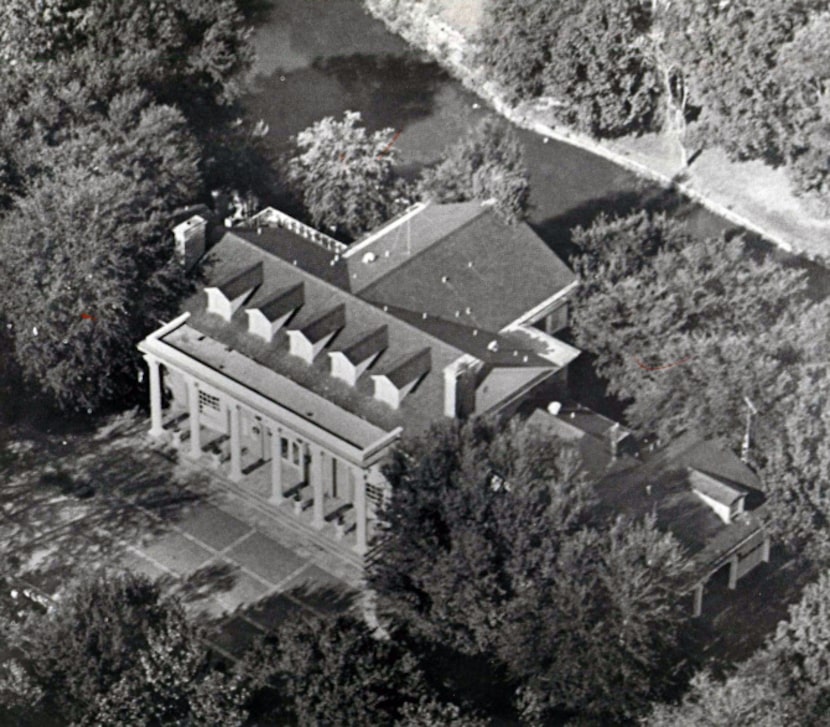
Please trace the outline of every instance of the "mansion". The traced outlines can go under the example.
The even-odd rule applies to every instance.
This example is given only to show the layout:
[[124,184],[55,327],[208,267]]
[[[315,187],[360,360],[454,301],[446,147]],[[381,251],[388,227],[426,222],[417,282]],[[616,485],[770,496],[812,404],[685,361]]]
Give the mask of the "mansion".
[[360,559],[367,553],[378,506],[387,494],[381,465],[402,434],[423,432],[435,421],[495,412],[511,413],[539,389],[564,382],[567,368],[580,352],[554,336],[567,325],[568,297],[577,284],[573,273],[526,224],[504,225],[488,203],[418,204],[350,247],[269,207],[239,227],[225,228],[212,225],[207,214],[191,216],[173,229],[179,257],[198,285],[179,317],[162,326],[138,344],[149,367],[151,435],[207,466],[262,507],[286,511]]

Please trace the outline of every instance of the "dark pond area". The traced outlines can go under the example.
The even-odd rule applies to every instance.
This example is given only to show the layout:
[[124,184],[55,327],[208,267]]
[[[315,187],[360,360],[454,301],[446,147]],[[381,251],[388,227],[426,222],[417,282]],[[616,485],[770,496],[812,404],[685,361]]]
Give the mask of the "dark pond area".
[[[253,37],[258,58],[254,76],[254,92],[244,100],[252,119],[263,119],[270,129],[264,140],[275,157],[290,149],[290,137],[326,115],[341,116],[345,110],[359,110],[368,129],[390,128],[401,134],[394,140],[402,173],[412,177],[423,167],[440,159],[442,149],[465,134],[489,109],[474,95],[422,53],[413,49],[365,12],[358,0],[272,0]],[[571,253],[570,228],[588,224],[601,212],[612,215],[640,209],[662,210],[685,221],[700,236],[735,230],[731,223],[603,158],[564,143],[548,140],[526,130],[518,130],[531,176],[531,205],[529,222],[550,247],[565,258]],[[807,270],[812,294],[818,298],[830,294],[830,280],[824,268],[774,249],[756,237],[747,236],[755,254],[770,251],[785,264]],[[579,387],[593,404],[610,412],[619,408],[609,401],[603,406],[587,360],[577,376]],[[269,202],[291,209],[291,201],[278,195]]]

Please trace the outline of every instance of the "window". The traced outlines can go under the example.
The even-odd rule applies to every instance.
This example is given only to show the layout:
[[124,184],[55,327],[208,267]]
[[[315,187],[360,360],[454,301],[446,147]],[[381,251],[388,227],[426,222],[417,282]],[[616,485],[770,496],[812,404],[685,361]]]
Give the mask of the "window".
[[207,411],[220,412],[220,398],[200,390],[199,393],[199,410],[201,414]]
[[287,461],[289,458],[289,442],[285,437],[281,437],[280,442],[281,440],[281,455],[282,459]]
[[298,444],[295,441],[292,445],[292,459],[294,465],[299,466],[300,464],[300,449]]

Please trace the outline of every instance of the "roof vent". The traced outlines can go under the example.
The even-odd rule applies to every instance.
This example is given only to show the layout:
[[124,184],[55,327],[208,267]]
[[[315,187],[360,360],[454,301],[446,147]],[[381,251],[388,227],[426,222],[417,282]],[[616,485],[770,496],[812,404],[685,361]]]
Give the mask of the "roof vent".
[[561,412],[562,405],[559,401],[553,401],[548,404],[547,409],[548,413],[554,416],[556,416]]
[[441,282],[445,284],[449,283],[449,276],[444,275],[441,279]]
[[494,340],[490,341],[487,346],[487,349],[492,352],[496,352],[499,350],[498,341],[494,339]]
[[377,257],[375,253],[370,251],[364,254],[361,261],[365,264],[370,264],[376,261]]

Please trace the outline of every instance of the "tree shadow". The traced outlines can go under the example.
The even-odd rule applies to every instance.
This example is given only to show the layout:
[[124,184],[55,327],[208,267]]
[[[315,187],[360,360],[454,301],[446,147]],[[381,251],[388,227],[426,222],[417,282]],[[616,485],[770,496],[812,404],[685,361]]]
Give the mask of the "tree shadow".
[[[173,464],[144,444],[144,421],[126,419],[93,436],[85,434],[40,439],[6,469],[0,491],[0,536],[7,567],[14,572],[26,571],[33,577],[60,584],[72,576],[105,566],[117,566],[128,551],[129,545],[160,534],[191,505],[205,499],[198,475],[177,476]],[[75,482],[85,486],[76,491]]]
[[602,212],[609,218],[626,215],[644,210],[651,213],[664,213],[679,221],[688,220],[691,215],[699,211],[699,206],[687,198],[674,187],[662,187],[642,181],[640,189],[627,190],[585,201],[561,214],[538,222],[531,223],[531,226],[553,251],[565,259],[570,259],[580,251],[572,241],[572,229],[578,226],[589,227]]
[[175,588],[175,593],[183,602],[188,603],[203,600],[217,593],[230,592],[236,583],[239,567],[229,562],[214,561],[207,564],[190,573]]
[[453,81],[448,73],[435,61],[421,59],[412,55],[378,54],[354,54],[350,55],[315,59],[312,64],[313,69],[336,80],[351,102],[350,108],[360,109],[365,123],[372,130],[388,127],[400,131],[410,122],[428,117],[433,113],[435,95],[440,87]]

